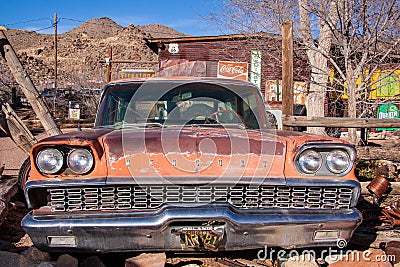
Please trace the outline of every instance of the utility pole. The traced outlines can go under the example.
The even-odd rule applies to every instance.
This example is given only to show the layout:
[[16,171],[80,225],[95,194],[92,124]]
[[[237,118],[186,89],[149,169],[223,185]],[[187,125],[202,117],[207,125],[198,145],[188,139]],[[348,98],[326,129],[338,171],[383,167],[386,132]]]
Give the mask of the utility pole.
[[111,80],[111,70],[112,64],[111,66],[112,56],[112,47],[109,47],[108,50],[108,58],[106,58],[107,70],[107,78],[106,82],[109,83]]
[[54,13],[54,88],[53,107],[53,116],[56,116],[56,107],[57,89],[57,74],[58,70],[57,61],[57,52],[58,54],[57,47],[57,38],[58,40],[57,33],[57,15],[58,14]]
[[56,90],[57,86],[57,15],[58,14],[54,13],[54,87]]
[[25,95],[42,124],[48,136],[58,135],[62,133],[55,122],[54,119],[49,111],[47,106],[41,97],[29,76],[26,72],[18,58],[13,48],[9,42],[4,32],[5,28],[0,27],[0,52],[3,56],[7,63],[17,83],[19,84],[20,88]]
[[[293,31],[292,27],[293,21],[288,21],[283,24],[282,29],[282,110],[283,116],[292,116],[293,114],[294,103],[293,86]],[[284,126],[283,129],[286,130],[291,130],[291,127]]]

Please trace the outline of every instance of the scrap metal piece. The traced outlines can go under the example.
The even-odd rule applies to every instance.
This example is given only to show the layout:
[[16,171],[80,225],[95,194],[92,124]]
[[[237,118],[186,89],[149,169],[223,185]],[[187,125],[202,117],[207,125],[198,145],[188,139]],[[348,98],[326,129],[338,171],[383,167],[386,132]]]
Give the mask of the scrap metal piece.
[[249,267],[248,265],[244,264],[241,263],[234,260],[233,260],[226,258],[216,258],[215,261],[229,267]]
[[386,244],[386,246],[385,251],[386,255],[394,255],[394,257],[391,262],[393,264],[399,263],[400,261],[400,242],[398,241],[391,241]]
[[381,175],[377,175],[367,186],[367,188],[374,196],[374,200],[375,204],[379,205],[379,200],[388,189],[391,185],[389,181]]
[[389,230],[387,229],[392,229],[397,226],[400,226],[400,212],[397,211],[393,209],[389,206],[382,210],[382,216],[379,216],[380,221],[384,224],[382,226],[378,226],[375,228],[380,229],[384,229]]

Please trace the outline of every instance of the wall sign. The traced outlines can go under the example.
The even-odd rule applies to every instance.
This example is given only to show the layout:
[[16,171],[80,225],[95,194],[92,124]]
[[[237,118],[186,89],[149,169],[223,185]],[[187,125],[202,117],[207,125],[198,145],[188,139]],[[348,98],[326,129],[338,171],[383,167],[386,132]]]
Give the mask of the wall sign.
[[179,47],[178,43],[171,43],[168,45],[168,49],[169,53],[174,54],[179,53]]
[[[395,118],[399,118],[399,110],[397,106],[391,103],[387,103],[389,104],[384,104],[379,107],[377,114],[377,118],[382,119],[388,119]],[[399,129],[397,128],[378,128],[375,130],[383,130],[392,131],[396,131]]]
[[146,69],[122,69],[118,74],[118,78],[150,78],[155,76],[155,72],[154,70]]
[[261,89],[261,78],[262,64],[261,66],[262,60],[262,51],[260,50],[251,50],[250,71],[250,81],[258,86],[259,89]]
[[247,81],[248,79],[248,63],[246,62],[239,62],[223,61],[219,61],[218,64],[218,68],[217,77],[220,78],[234,79]]

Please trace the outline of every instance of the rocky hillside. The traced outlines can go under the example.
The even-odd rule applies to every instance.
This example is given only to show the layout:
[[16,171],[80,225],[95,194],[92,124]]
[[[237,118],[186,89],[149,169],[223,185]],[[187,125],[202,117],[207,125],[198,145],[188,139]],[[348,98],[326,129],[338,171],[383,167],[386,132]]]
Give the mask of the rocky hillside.
[[[98,62],[107,58],[108,47],[112,46],[113,60],[152,61],[157,61],[157,55],[145,44],[145,38],[178,37],[185,35],[168,27],[157,25],[138,26],[130,25],[126,27],[122,27],[109,18],[96,18],[83,23],[77,27],[65,33],[58,35],[58,88],[98,88],[104,85],[106,77],[106,65]],[[54,62],[54,36],[50,34],[41,34],[31,31],[9,29],[6,34],[32,79],[39,90],[52,87],[54,74],[53,70]],[[14,80],[3,58],[0,56],[0,89],[7,90],[6,84]],[[116,78],[118,70],[125,68],[135,68],[140,67],[157,68],[157,64],[143,63],[125,63],[123,64],[113,64],[112,78]]]

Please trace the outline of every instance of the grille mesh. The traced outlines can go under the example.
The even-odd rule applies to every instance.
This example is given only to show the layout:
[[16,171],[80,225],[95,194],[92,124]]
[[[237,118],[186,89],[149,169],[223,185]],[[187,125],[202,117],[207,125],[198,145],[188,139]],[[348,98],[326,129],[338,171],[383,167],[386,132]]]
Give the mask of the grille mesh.
[[195,204],[220,203],[228,203],[237,208],[242,209],[272,209],[276,208],[285,209],[349,209],[352,202],[353,192],[353,188],[347,187],[327,187],[277,186],[254,186],[244,185],[228,186],[224,185],[188,186],[152,185],[148,186],[126,185],[119,186],[83,187],[48,189],[50,200],[49,204],[53,211],[100,210],[123,210],[127,209],[140,210],[153,210],[161,207],[164,203],[173,204],[182,204],[186,205]]

